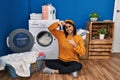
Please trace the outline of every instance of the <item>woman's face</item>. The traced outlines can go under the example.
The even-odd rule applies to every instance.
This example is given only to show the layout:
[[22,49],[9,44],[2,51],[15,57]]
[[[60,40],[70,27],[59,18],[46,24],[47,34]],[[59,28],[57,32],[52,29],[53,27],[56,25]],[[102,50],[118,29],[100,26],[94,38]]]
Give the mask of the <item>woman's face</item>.
[[68,34],[73,34],[73,30],[74,30],[73,26],[70,24],[66,23],[65,25],[65,29]]

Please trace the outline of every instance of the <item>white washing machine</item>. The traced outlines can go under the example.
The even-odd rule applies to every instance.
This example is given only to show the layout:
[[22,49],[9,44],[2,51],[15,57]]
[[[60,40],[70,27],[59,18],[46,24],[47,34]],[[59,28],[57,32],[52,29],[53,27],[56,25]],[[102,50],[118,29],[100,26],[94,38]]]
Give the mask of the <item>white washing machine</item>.
[[58,59],[58,42],[56,38],[49,32],[48,28],[53,22],[60,21],[58,20],[29,20],[29,32],[31,32],[34,38],[34,42],[35,42],[32,48],[32,50],[35,50],[44,52],[45,54],[46,59]]

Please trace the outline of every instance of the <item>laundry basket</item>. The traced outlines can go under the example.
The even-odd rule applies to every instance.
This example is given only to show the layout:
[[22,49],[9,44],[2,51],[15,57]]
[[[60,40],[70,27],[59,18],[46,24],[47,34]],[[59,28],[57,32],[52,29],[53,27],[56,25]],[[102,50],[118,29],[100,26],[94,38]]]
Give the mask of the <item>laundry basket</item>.
[[[37,59],[36,63],[31,64],[30,69],[30,73],[31,73],[41,70],[43,63],[44,57],[41,57],[37,58]],[[7,69],[8,74],[13,78],[17,78],[18,76],[16,73],[14,68],[9,64],[7,64],[5,68],[6,71]]]
[[44,57],[41,57],[37,58],[37,59],[36,63],[31,64],[31,65],[30,69],[31,73],[36,72],[40,70],[41,70],[43,63]]

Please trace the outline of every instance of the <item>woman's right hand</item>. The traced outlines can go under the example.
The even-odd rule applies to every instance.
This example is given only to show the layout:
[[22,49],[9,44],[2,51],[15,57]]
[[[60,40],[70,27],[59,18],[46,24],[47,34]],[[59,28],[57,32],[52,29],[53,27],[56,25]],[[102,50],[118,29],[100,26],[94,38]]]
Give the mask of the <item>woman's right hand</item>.
[[65,24],[65,22],[64,21],[60,21],[58,22],[59,26],[64,26]]

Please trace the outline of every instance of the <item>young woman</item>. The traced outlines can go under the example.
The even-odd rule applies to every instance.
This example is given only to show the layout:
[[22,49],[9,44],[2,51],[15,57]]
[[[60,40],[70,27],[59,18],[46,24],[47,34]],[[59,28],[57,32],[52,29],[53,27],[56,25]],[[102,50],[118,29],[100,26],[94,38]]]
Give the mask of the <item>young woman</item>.
[[[77,71],[81,70],[82,66],[82,65],[79,61],[78,55],[83,56],[85,55],[85,49],[83,40],[81,36],[76,34],[76,28],[74,22],[71,20],[64,20],[66,21],[61,21],[53,23],[49,28],[48,28],[51,33],[58,39],[59,49],[59,55],[57,60],[46,60],[45,65],[46,63],[47,68],[46,66],[43,71],[45,73],[56,73],[63,74],[70,73],[74,76],[72,77],[77,77],[78,75]],[[60,30],[55,29],[59,26],[63,26],[63,30],[64,31]]]

